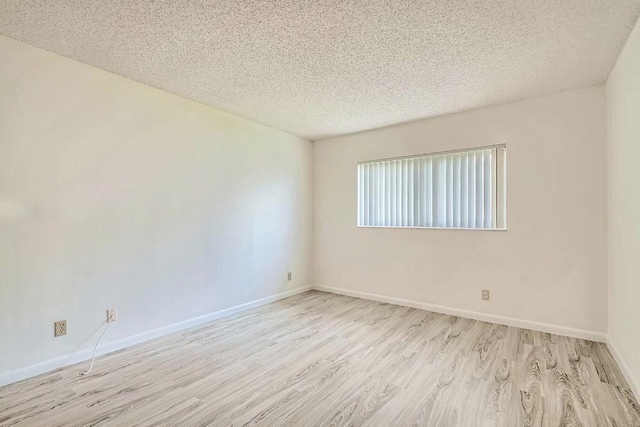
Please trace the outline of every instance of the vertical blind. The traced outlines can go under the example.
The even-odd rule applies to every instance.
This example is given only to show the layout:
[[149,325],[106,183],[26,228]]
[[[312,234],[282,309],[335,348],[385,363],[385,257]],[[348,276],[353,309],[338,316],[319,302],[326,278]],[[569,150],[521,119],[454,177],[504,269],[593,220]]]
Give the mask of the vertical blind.
[[505,146],[493,146],[467,150],[364,162],[358,164],[358,225],[365,227],[423,227],[488,229],[505,227],[505,173],[506,159]]

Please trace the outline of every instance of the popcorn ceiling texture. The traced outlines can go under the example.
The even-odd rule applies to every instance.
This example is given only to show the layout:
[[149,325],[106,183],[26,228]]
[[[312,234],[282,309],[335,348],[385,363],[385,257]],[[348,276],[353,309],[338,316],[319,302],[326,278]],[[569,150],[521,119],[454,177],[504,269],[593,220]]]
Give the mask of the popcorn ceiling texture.
[[209,1],[11,0],[0,0],[0,34],[4,35],[165,90],[313,140],[604,82],[640,13],[640,0],[396,0],[357,0],[345,1],[311,0],[245,1],[231,0]]

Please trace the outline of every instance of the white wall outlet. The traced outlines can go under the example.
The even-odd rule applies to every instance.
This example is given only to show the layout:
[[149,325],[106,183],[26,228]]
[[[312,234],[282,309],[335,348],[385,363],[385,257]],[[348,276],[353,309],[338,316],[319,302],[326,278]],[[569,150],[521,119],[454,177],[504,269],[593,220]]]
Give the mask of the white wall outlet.
[[118,320],[117,313],[117,308],[112,308],[114,309],[108,309],[107,312],[107,323],[109,323],[114,322]]
[[67,320],[63,320],[61,321],[54,322],[54,337],[56,337],[63,336],[67,334]]
[[490,290],[483,289],[482,292],[482,300],[490,301]]

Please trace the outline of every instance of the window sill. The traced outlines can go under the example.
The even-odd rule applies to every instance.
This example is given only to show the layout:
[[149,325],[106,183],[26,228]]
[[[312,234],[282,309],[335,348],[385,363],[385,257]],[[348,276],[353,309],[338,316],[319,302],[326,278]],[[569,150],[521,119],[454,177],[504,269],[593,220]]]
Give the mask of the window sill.
[[387,229],[403,229],[426,230],[440,230],[473,231],[507,231],[507,228],[473,228],[451,227],[420,227],[398,226],[363,226],[357,225],[357,228]]

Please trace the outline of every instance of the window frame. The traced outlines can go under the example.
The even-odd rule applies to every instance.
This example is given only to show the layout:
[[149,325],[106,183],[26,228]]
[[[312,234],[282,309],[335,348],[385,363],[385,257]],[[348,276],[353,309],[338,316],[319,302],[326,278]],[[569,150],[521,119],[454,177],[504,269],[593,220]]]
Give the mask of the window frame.
[[[507,179],[507,143],[497,144],[440,151],[392,157],[359,161],[356,165],[356,228],[405,229],[446,230],[491,231],[507,231],[507,214],[508,208],[507,199],[508,186]],[[491,213],[495,215],[495,227],[480,227],[428,226],[376,225],[360,225],[361,210],[360,189],[360,178],[359,169],[360,165],[389,161],[431,157],[484,150],[488,149],[496,149],[495,172],[492,176],[492,196],[491,200],[494,201],[494,208]],[[502,180],[502,191],[498,190],[498,180]]]

